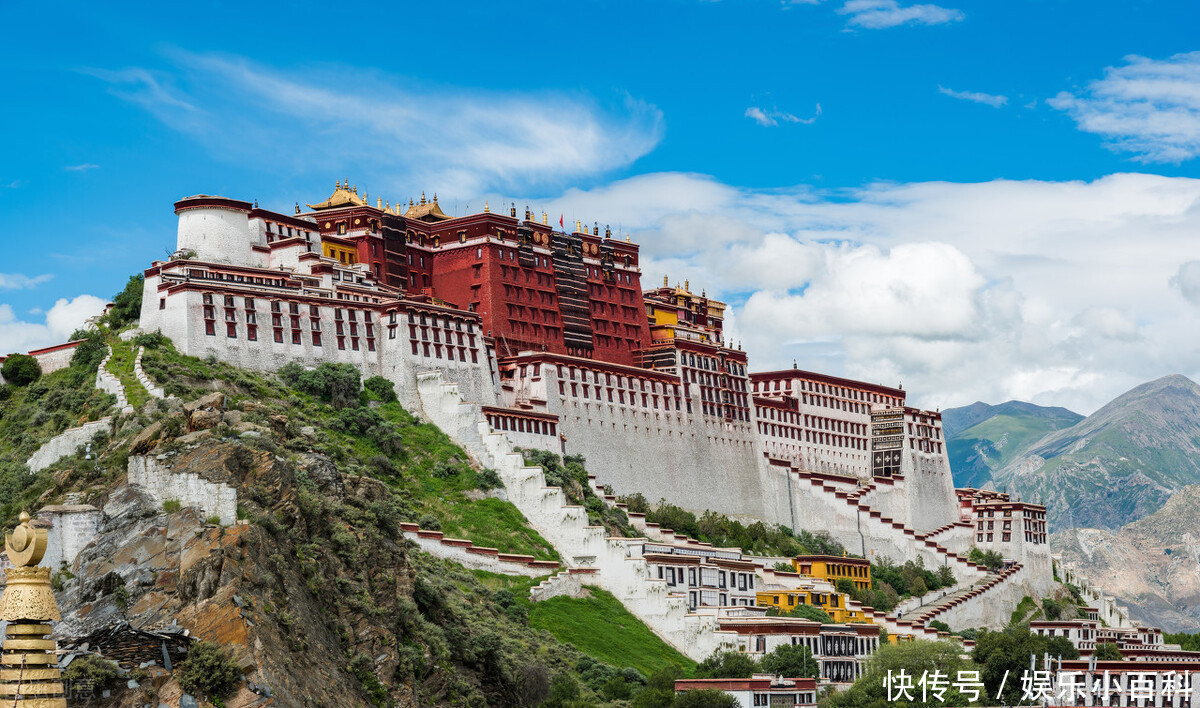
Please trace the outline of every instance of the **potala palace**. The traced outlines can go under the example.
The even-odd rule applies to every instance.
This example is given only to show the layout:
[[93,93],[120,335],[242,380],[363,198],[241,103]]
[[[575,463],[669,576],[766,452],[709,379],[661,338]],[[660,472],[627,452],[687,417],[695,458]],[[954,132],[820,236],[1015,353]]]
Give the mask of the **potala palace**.
[[[529,476],[512,447],[584,455],[598,482],[620,495],[638,492],[700,512],[706,509],[828,534],[865,558],[924,559],[926,567],[951,566],[956,578],[975,589],[923,612],[962,626],[997,624],[1023,595],[1043,596],[1053,583],[1044,508],[994,493],[954,489],[938,413],[907,406],[905,390],[795,369],[752,373],[747,353],[726,340],[721,329],[726,306],[685,284],[646,288],[641,281],[638,245],[597,226],[557,230],[527,209],[449,217],[434,198],[394,207],[340,182],[329,199],[285,215],[236,199],[199,195],[177,201],[178,251],[146,270],[141,329],[163,331],[183,353],[270,371],[288,363],[346,362],[394,382],[404,404],[436,423],[482,462],[507,473],[511,498],[530,497],[521,509],[580,568],[602,567],[611,548],[570,525],[571,511]],[[1000,552],[1011,563],[1001,578],[965,560],[971,546]]]
[[[760,655],[784,644],[808,646],[820,664],[821,685],[854,681],[886,629],[890,639],[947,637],[928,625],[936,620],[956,628],[1003,627],[1022,598],[1053,595],[1057,575],[1079,586],[1088,605],[1086,619],[1032,623],[1032,632],[1069,637],[1086,656],[1100,640],[1117,643],[1128,659],[1193,663],[1156,629],[1141,627],[1109,596],[1067,567],[1052,567],[1044,508],[994,491],[954,488],[939,413],[910,407],[904,390],[801,370],[751,372],[747,353],[725,341],[723,305],[687,283],[643,288],[637,245],[596,226],[556,230],[528,210],[450,217],[425,196],[403,208],[368,200],[340,181],[329,199],[285,215],[230,198],[200,195],[177,201],[178,250],[146,269],[139,331],[162,331],[181,353],[271,372],[287,364],[345,363],[392,381],[403,406],[441,428],[482,466],[496,469],[508,499],[563,558],[566,567],[532,588],[532,600],[579,592],[583,584],[602,586],[665,641],[697,661],[723,648]],[[855,557],[774,558],[710,546],[628,513],[641,538],[611,537],[521,454],[532,448],[585,457],[595,490],[610,505],[635,492],[701,513],[706,510],[830,535]],[[175,473],[152,455],[129,457],[128,480],[159,503],[174,499],[232,524],[238,495],[226,484]],[[926,569],[950,568],[956,585],[921,597],[908,597],[887,613],[863,605],[834,587],[842,579],[870,588],[870,561],[920,560]],[[507,554],[405,522],[402,533],[422,549],[468,567],[539,578],[560,564]],[[101,513],[92,506],[39,511],[52,557],[67,565],[95,533]],[[27,464],[35,472],[84,443],[94,431],[85,425],[48,442]],[[818,606],[833,618],[834,625],[765,613],[802,604]],[[1004,567],[992,570],[967,560],[971,548],[999,553]],[[753,688],[812,699],[818,683]],[[120,382],[101,365],[96,382],[125,405]],[[58,347],[32,353],[48,367],[62,366],[66,356]],[[140,368],[140,354],[134,372],[153,398],[165,394]]]

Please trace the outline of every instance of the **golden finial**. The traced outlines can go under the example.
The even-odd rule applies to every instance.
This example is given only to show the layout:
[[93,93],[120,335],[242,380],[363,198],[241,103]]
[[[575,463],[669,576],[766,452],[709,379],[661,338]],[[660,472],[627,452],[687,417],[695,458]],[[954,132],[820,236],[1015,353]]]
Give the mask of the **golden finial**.
[[426,204],[426,199],[424,191],[422,190],[420,203],[422,206]]
[[341,189],[341,182],[339,179],[335,184],[335,191],[337,191]]
[[409,207],[412,208],[415,204],[414,199],[410,197]]
[[542,224],[547,226],[548,222],[548,218],[547,213],[543,209],[542,214]]
[[485,200],[485,204],[484,209],[483,208],[484,213],[490,213],[490,210],[489,205],[487,200]]
[[386,211],[390,211],[391,209],[390,204],[390,200],[386,202],[385,203],[384,210]]
[[581,220],[577,219],[576,224],[575,232],[578,233],[582,231],[582,227]]
[[42,559],[46,550],[47,538],[47,531],[43,529],[34,529],[30,524],[31,518],[29,514],[23,511],[19,516],[19,524],[13,532],[5,536],[5,547],[6,553],[13,566],[18,567],[36,566]]
[[628,233],[627,233],[625,237],[625,241],[628,242],[630,242],[630,237]]
[[690,283],[689,281],[685,279],[684,287],[684,291],[685,290],[690,292]]
[[663,287],[669,287],[669,283],[668,276],[664,275]]
[[377,208],[382,210],[383,206],[383,201],[381,198],[377,198]]
[[434,193],[433,198],[433,203],[437,205],[438,199],[437,193]]

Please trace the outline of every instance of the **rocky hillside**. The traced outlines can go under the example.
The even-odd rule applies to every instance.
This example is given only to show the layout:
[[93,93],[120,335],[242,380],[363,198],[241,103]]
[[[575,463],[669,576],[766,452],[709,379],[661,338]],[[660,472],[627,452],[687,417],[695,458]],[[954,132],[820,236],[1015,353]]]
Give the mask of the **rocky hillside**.
[[1172,632],[1200,632],[1200,512],[1200,486],[1192,485],[1177,492],[1156,512],[1113,531],[1089,528],[1072,529],[1054,534],[1050,537],[1051,548],[1107,592],[1119,598],[1137,619]]
[[1183,376],[1173,375],[1136,387],[1071,427],[1048,433],[993,472],[993,484],[1024,499],[1046,503],[1052,532],[1076,527],[1114,529],[1157,511],[1171,495],[1189,484],[1200,483],[1200,386]]
[[978,401],[968,406],[943,410],[943,424],[955,486],[981,488],[991,481],[996,471],[1021,454],[1030,446],[1049,433],[1071,427],[1084,418],[1080,415],[1061,407],[1044,407],[1018,401],[1009,401],[998,405],[989,405]]
[[[338,364],[274,377],[179,355],[167,341],[150,339],[142,364],[177,399],[150,399],[91,440],[92,457],[82,448],[32,477],[22,463],[29,452],[67,425],[97,416],[109,401],[90,394],[98,359],[93,356],[27,387],[7,389],[0,422],[8,438],[0,448],[0,483],[12,493],[3,500],[5,516],[66,501],[93,505],[103,511],[99,533],[71,567],[58,570],[53,581],[64,619],[56,634],[64,643],[127,624],[145,630],[178,626],[231,652],[244,677],[223,706],[300,706],[537,705],[554,692],[598,705],[639,690],[646,676],[594,658],[530,624],[528,590],[538,579],[473,571],[417,550],[398,525],[414,521],[514,553],[554,560],[557,554],[493,488],[492,475],[469,465],[467,455],[433,426],[418,421],[395,402],[388,382],[369,379],[363,391],[356,369]],[[103,706],[182,705],[179,679],[162,666],[130,666],[134,681],[114,680]],[[129,481],[134,469],[154,470],[170,480],[186,479],[188,491],[220,488],[236,493],[236,518],[228,521]],[[616,638],[633,624],[643,626],[626,613],[611,624]],[[680,657],[656,640],[643,648],[665,658]],[[109,336],[106,342],[127,356],[134,346]]]

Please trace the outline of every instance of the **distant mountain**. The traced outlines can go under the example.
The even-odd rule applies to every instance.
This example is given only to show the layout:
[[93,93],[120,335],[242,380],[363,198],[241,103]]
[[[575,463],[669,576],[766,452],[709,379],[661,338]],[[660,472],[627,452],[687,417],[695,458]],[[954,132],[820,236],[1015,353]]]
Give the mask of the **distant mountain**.
[[1051,549],[1077,568],[1080,572],[1128,607],[1135,618],[1168,631],[1200,632],[1200,486],[1192,485],[1174,494],[1161,509],[1116,531],[1086,528],[1073,529],[1056,533],[1050,536]]
[[955,484],[959,487],[982,487],[993,478],[994,472],[1018,456],[1049,433],[1071,427],[1083,419],[1081,415],[1060,407],[1044,407],[1018,401],[1010,401],[997,405],[990,405],[979,402],[964,407],[948,409],[942,412],[948,452]]
[[[1134,388],[1074,425],[1047,433],[1014,456],[1002,450],[1002,464],[992,468],[992,484],[1024,499],[1047,504],[1051,531],[1081,527],[1115,529],[1157,511],[1175,493],[1187,485],[1200,483],[1200,386],[1182,375],[1171,375]],[[986,421],[958,434],[962,438],[973,430],[987,425]],[[965,469],[970,470],[970,460],[964,460]]]

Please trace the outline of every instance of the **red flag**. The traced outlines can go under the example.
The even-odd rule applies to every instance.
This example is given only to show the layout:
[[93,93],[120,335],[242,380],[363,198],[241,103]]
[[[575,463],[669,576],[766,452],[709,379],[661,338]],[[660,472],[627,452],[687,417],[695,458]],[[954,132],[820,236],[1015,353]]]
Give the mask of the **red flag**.
[[563,218],[564,220],[564,215],[560,214],[560,228],[565,228]]

